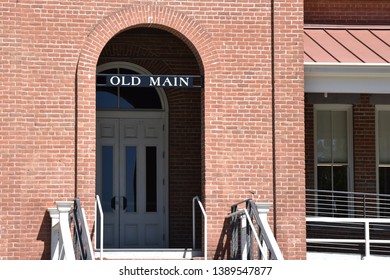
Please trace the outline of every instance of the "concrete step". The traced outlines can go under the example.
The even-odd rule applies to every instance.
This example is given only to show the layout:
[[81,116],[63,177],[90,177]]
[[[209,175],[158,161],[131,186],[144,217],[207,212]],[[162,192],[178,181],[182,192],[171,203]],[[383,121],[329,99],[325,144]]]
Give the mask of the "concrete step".
[[[155,260],[185,260],[198,259],[202,257],[202,250],[195,250],[187,248],[162,248],[164,249],[159,248],[157,249],[104,249],[103,254],[103,259],[108,260],[146,260],[150,259]],[[95,259],[101,259],[100,250],[95,250]]]

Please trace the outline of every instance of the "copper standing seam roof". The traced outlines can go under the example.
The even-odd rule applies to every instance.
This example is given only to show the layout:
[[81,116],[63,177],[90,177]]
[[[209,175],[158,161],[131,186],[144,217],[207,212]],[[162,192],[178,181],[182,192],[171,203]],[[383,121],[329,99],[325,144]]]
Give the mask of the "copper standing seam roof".
[[304,62],[331,63],[390,63],[390,26],[319,26],[315,25],[311,26],[306,25],[304,31]]

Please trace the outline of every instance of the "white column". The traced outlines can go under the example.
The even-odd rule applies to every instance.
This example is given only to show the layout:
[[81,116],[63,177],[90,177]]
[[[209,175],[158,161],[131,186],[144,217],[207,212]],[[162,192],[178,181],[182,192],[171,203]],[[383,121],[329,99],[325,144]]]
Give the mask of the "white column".
[[48,208],[47,211],[49,212],[51,219],[51,259],[54,260],[58,260],[59,256],[59,236],[60,232],[59,221],[59,213],[58,209],[54,208]]
[[262,203],[255,203],[260,217],[263,218],[267,219],[267,216],[270,208],[272,204],[273,203],[264,202]]
[[256,203],[257,208],[259,213],[259,215],[262,225],[261,224],[262,230],[262,237],[267,245],[268,248],[271,252],[271,258],[274,259],[282,260],[284,259],[273,233],[269,225],[267,217],[271,203]]
[[71,231],[70,232],[69,217],[69,213],[70,213],[73,202],[58,202],[60,201],[56,202],[59,215],[60,233],[60,237],[62,240],[64,252],[65,254],[64,259],[69,260],[75,260],[75,254],[73,249]]
[[[259,214],[260,219],[264,221],[268,221],[268,213],[270,208],[272,204],[267,202],[261,202],[259,203],[255,203],[256,206]],[[259,237],[261,241],[260,247],[261,245],[268,253],[268,249],[266,244],[264,244],[264,241],[262,235],[259,236]],[[262,256],[262,259],[268,259],[269,256]],[[265,232],[261,233],[264,234],[264,233]]]

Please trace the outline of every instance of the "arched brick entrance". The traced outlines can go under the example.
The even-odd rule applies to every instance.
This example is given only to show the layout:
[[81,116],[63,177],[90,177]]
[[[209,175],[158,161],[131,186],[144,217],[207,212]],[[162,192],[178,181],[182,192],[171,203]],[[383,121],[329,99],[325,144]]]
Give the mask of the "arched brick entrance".
[[[88,36],[85,42],[79,57],[76,79],[76,118],[77,122],[76,129],[77,165],[76,176],[76,193],[81,199],[89,217],[91,226],[93,223],[92,219],[94,213],[95,173],[96,160],[95,143],[96,110],[95,97],[95,81],[96,67],[103,49],[111,39],[123,31],[138,28],[152,28],[167,31],[183,41],[192,52],[198,65],[200,71],[205,78],[204,82],[205,86],[201,96],[200,114],[201,118],[201,161],[200,182],[204,183],[206,154],[204,141],[207,130],[205,123],[207,118],[207,106],[204,106],[207,93],[213,91],[213,84],[211,80],[215,79],[214,74],[218,64],[218,56],[214,49],[212,40],[199,24],[184,15],[166,7],[144,4],[146,5],[133,5],[112,15],[98,23]],[[201,183],[202,194],[205,195],[205,184]]]

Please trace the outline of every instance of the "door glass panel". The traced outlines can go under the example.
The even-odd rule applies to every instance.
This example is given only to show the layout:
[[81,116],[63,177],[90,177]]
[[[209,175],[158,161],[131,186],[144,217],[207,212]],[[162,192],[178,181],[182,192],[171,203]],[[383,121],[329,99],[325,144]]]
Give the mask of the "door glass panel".
[[156,212],[157,210],[157,174],[156,147],[155,147],[149,146],[151,147],[146,147],[146,212]]
[[104,212],[112,211],[113,209],[111,206],[111,201],[113,197],[113,147],[111,146],[103,146],[102,149],[102,168],[101,172],[102,176],[102,207]]
[[127,148],[126,146],[126,195],[127,203],[125,203],[124,207],[127,213],[128,212],[137,212],[137,205],[136,201],[137,191],[136,162],[136,158],[137,154],[136,151],[136,147],[132,146],[128,146]]

